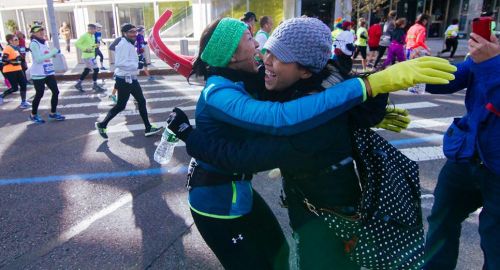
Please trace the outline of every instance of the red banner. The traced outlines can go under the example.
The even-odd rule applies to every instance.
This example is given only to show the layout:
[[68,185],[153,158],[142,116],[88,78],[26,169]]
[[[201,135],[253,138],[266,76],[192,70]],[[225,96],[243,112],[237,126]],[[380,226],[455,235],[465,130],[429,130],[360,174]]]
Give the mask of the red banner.
[[194,57],[177,54],[173,52],[165,45],[161,39],[160,34],[161,27],[166,24],[172,15],[172,11],[166,10],[160,17],[154,25],[151,33],[148,39],[148,43],[151,49],[158,58],[165,62],[175,70],[175,71],[184,76],[187,77],[191,74]]

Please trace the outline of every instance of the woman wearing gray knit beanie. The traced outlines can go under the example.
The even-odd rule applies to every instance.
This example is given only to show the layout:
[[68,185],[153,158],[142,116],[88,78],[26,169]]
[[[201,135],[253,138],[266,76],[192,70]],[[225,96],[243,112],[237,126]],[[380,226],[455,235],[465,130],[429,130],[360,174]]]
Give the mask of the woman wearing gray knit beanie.
[[[325,90],[316,84],[323,78],[331,47],[330,33],[324,34],[325,26],[314,19],[294,19],[286,21],[275,30],[267,46],[265,84],[271,91],[265,91],[261,85],[262,79],[248,60],[255,56],[257,44],[252,54],[248,49],[253,39],[246,28],[241,34],[233,30],[242,28],[224,19],[207,28],[200,41],[200,55],[194,66],[194,71],[208,79],[198,102],[196,114],[196,130],[191,127],[187,116],[177,108],[169,118],[169,128],[180,138],[185,141],[188,153],[197,159],[192,161],[189,178],[189,200],[194,221],[204,239],[226,269],[267,269],[283,267],[283,252],[288,250],[284,243],[281,250],[276,250],[276,239],[282,234],[271,228],[276,221],[268,215],[269,210],[249,181],[253,172],[279,167],[294,177],[313,168],[326,168],[339,161],[335,151],[347,151],[349,144],[345,142],[346,120],[344,112],[366,100],[368,96],[393,91],[403,83],[411,83],[415,81],[437,79],[433,77],[420,77],[390,85],[377,84],[369,80],[351,79]],[[355,175],[347,167],[340,171],[348,176],[339,178],[344,180]],[[340,260],[337,250],[326,255]],[[337,265],[357,268],[345,260]],[[346,200],[351,202],[358,194],[348,194]],[[318,186],[314,191],[332,190]],[[260,133],[289,136],[271,137]],[[251,96],[255,96],[273,102],[256,100]],[[292,38],[298,32],[302,40]],[[314,246],[313,241],[299,240]],[[244,142],[252,142],[252,149]],[[351,186],[349,181],[340,185]],[[369,84],[374,84],[379,88],[371,88]],[[313,95],[304,95],[312,92],[320,92]],[[305,221],[301,217],[297,223]],[[446,70],[449,66],[439,67]],[[233,239],[227,243],[226,238]],[[312,236],[325,237],[318,234]],[[318,197],[326,198],[324,194]],[[341,246],[337,243],[335,249]]]

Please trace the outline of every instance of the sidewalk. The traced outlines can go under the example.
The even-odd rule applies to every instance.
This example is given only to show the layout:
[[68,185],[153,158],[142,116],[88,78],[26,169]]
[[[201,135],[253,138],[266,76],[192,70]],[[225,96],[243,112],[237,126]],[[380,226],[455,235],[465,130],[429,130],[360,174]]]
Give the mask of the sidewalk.
[[[76,50],[73,45],[70,53],[63,51],[67,63],[68,69],[65,73],[56,75],[59,80],[77,80],[84,68],[84,64],[78,63],[77,58]],[[177,74],[174,70],[164,62],[156,57],[152,52],[151,54],[151,64],[148,68],[151,75],[166,75]],[[110,78],[113,74],[114,66],[109,64],[109,56],[107,46],[101,46],[101,50],[104,56],[104,66],[109,69],[105,71],[100,71],[99,78]],[[435,55],[443,49],[444,39],[430,39],[426,42],[431,49],[432,55]],[[461,59],[467,54],[467,39],[459,40],[459,45],[454,58]],[[197,50],[197,45],[190,41],[189,49],[190,55],[194,55]],[[175,52],[179,53],[181,47],[177,44],[167,44],[167,46]],[[63,43],[60,47],[64,48]],[[358,57],[356,62],[360,61]],[[450,54],[446,54],[447,57]],[[141,75],[145,75],[142,72]]]

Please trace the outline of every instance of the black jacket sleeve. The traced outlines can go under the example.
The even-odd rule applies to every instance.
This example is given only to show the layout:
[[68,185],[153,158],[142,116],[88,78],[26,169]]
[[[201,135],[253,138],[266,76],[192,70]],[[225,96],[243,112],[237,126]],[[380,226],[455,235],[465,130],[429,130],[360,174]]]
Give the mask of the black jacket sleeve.
[[212,137],[198,129],[192,131],[186,142],[186,147],[188,154],[197,159],[204,161],[221,169],[238,173],[253,173],[278,168],[291,172],[298,171],[311,167],[320,168],[333,164],[331,157],[323,159],[317,153],[329,147],[345,149],[347,146],[350,150],[350,140],[347,122],[347,114],[336,118],[321,126],[299,134],[287,137],[282,136],[258,135],[249,139],[238,141]]
[[350,124],[355,128],[367,128],[372,127],[376,125],[382,121],[386,113],[386,108],[388,100],[388,94],[381,94],[373,98],[369,97],[365,102],[355,107],[348,111],[350,119]]

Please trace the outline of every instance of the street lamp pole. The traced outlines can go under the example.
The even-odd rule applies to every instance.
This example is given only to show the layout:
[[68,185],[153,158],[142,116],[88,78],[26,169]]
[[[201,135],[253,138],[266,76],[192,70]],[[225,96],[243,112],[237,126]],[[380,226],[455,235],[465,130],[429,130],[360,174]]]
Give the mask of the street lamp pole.
[[[59,37],[59,35],[55,19],[55,14],[53,0],[47,0],[47,7],[49,26],[50,35],[52,38],[52,43],[54,47],[60,50]],[[55,71],[59,73],[63,73],[67,71],[67,66],[64,55],[62,53],[58,53],[55,58],[53,62]]]

